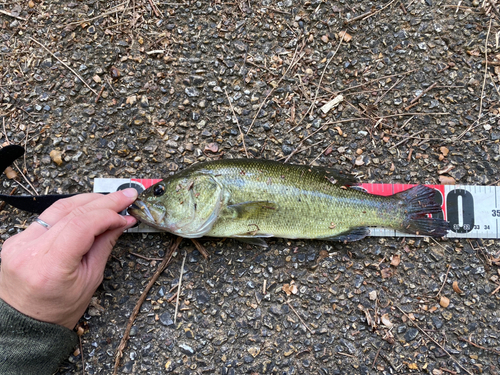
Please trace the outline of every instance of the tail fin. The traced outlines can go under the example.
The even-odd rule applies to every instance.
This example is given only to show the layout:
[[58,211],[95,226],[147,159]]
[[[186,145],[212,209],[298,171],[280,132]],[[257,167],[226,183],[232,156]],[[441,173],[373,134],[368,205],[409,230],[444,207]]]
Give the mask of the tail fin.
[[433,218],[426,216],[430,214],[442,212],[441,207],[435,202],[435,190],[423,185],[419,185],[412,188],[394,195],[395,198],[401,200],[405,216],[402,226],[402,231],[419,235],[437,237],[441,237],[446,235],[449,229],[449,223],[443,219],[437,218]]

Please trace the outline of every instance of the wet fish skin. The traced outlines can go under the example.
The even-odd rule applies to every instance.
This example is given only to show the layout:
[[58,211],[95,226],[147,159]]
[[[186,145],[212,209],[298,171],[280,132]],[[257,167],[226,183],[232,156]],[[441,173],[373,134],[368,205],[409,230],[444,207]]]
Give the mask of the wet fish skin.
[[196,164],[154,185],[142,193],[134,206],[129,209],[129,213],[149,225],[184,237],[195,238],[204,236],[245,238],[250,239],[263,237],[301,238],[350,241],[358,240],[369,234],[368,227],[384,227],[411,233],[434,236],[443,236],[447,233],[448,223],[442,219],[427,218],[425,214],[441,212],[441,208],[433,200],[434,190],[420,185],[401,193],[386,197],[369,194],[349,187],[357,182],[348,177],[326,168],[289,164],[257,159],[228,159]]

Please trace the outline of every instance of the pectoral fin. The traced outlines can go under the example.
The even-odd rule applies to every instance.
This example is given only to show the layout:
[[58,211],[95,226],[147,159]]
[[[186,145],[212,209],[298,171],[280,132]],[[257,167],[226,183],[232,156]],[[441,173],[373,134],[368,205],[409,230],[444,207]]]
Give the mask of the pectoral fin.
[[228,210],[232,211],[233,215],[233,219],[250,219],[263,216],[271,210],[276,210],[277,206],[275,203],[266,201],[252,201],[250,202],[245,202],[237,204],[227,206]]
[[351,242],[363,239],[364,238],[370,234],[370,231],[368,227],[359,227],[347,231],[340,234],[336,236],[325,238],[321,238],[324,240],[329,240],[347,242]]

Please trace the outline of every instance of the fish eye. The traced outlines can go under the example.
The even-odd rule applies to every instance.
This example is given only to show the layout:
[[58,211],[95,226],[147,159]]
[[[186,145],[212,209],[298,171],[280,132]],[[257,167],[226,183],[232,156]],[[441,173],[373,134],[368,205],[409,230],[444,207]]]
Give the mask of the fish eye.
[[154,191],[153,192],[156,197],[162,196],[163,195],[165,191],[165,187],[162,185],[157,185],[154,189]]

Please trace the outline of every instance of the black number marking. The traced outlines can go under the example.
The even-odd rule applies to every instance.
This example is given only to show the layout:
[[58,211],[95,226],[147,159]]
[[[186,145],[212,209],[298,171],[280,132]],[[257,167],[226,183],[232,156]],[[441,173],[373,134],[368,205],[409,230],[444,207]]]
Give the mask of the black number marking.
[[[469,233],[474,227],[474,200],[471,193],[463,189],[456,189],[448,193],[446,200],[448,221],[450,222],[451,230],[456,233]],[[459,219],[459,212],[458,201],[460,196],[462,200],[462,210],[463,224],[460,226]]]
[[500,209],[496,209],[498,210],[492,210],[492,216],[495,217],[500,217]]
[[[442,206],[443,202],[443,198],[442,194],[439,190],[435,189],[434,198],[435,201],[437,205]],[[433,213],[432,216],[434,218],[444,219],[444,215],[442,209],[441,211],[437,213]]]

